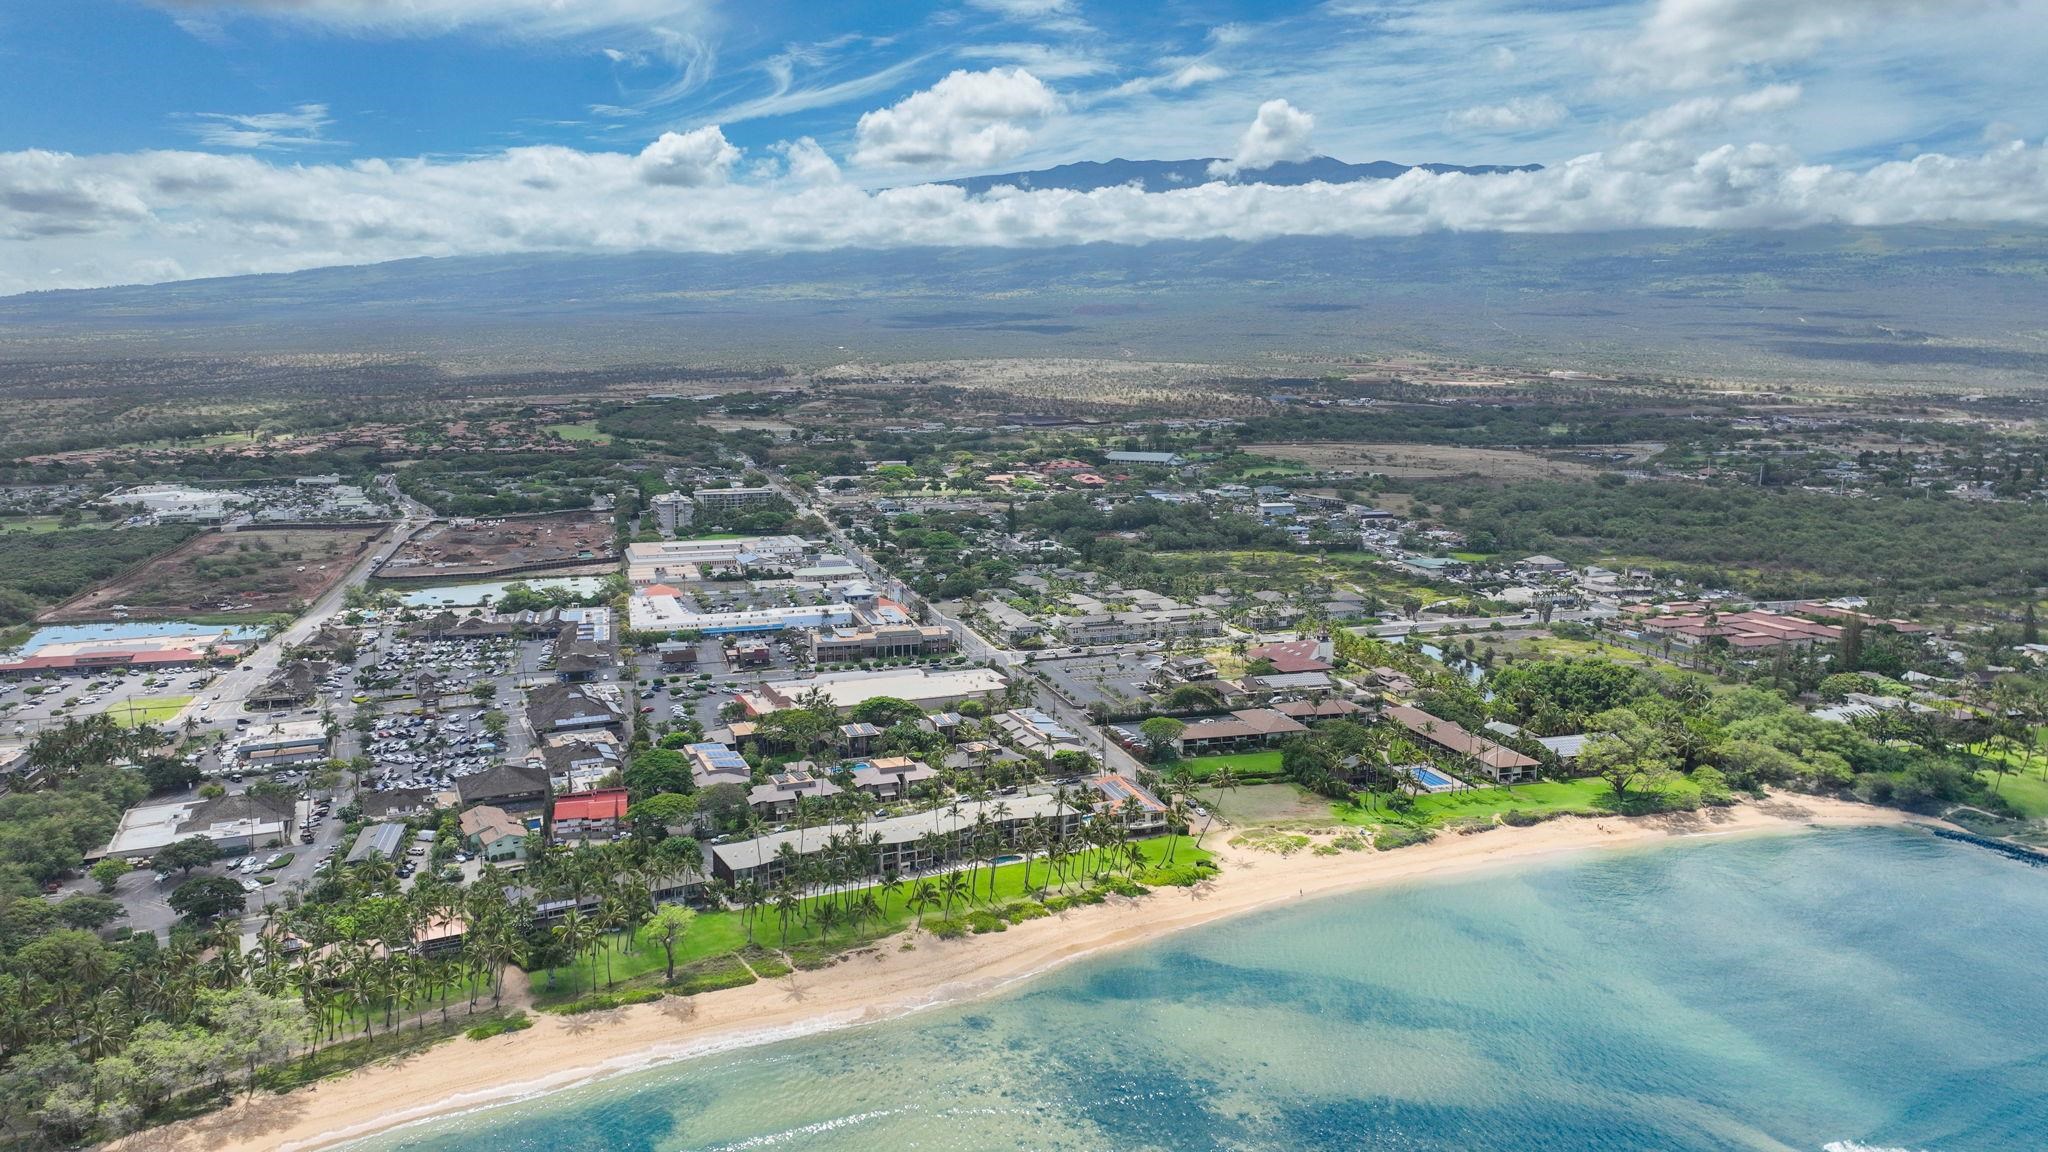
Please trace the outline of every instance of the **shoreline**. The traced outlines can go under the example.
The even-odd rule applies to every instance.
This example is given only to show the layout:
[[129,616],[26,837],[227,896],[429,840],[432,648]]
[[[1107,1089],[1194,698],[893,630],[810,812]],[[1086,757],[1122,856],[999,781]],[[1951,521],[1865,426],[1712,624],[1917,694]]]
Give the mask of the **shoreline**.
[[1651,817],[1567,817],[1524,828],[1505,827],[1470,835],[1444,834],[1427,844],[1385,852],[1277,855],[1228,846],[1229,829],[1212,829],[1209,847],[1223,867],[1220,876],[1200,889],[1162,889],[1141,900],[1118,900],[1012,926],[1005,932],[941,942],[926,935],[889,937],[815,972],[800,972],[734,989],[573,1017],[533,1013],[533,1028],[480,1041],[453,1039],[409,1057],[370,1066],[287,1093],[124,1137],[108,1148],[195,1152],[315,1152],[397,1129],[502,1105],[682,1060],[878,1022],[986,997],[1086,957],[1163,939],[1187,929],[1286,904],[1398,884],[1436,881],[1593,851],[1756,834],[1790,834],[1811,828],[1927,825],[1933,822],[1902,812],[1819,797],[1775,796],[1731,808]]

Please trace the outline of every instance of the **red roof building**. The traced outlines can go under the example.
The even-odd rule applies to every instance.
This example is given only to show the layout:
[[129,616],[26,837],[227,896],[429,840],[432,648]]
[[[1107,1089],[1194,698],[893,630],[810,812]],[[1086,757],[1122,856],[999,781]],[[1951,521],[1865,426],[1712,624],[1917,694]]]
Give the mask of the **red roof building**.
[[1271,643],[1248,648],[1245,659],[1252,662],[1263,660],[1271,663],[1278,674],[1291,674],[1332,671],[1334,665],[1320,657],[1322,642],[1312,639]]
[[553,836],[558,844],[582,840],[615,838],[623,829],[630,797],[626,789],[614,788],[564,795],[553,801]]

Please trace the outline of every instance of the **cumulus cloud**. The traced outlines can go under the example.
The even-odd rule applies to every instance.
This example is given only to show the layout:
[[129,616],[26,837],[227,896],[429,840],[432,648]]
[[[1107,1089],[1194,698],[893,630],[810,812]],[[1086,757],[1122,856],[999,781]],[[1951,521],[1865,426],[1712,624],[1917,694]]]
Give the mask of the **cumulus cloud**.
[[1468,107],[1454,111],[1447,116],[1447,123],[1454,129],[1500,134],[1517,134],[1551,128],[1563,122],[1569,114],[1568,109],[1555,98],[1545,95],[1534,97],[1516,97],[1502,104]]
[[[41,151],[0,153],[0,292],[303,268],[423,256],[524,252],[765,251],[953,245],[1015,246],[1224,238],[1245,241],[1288,235],[1412,235],[1443,231],[1562,232],[1641,228],[1791,228],[1826,224],[1883,225],[1944,221],[2048,225],[2048,149],[2020,142],[1973,155],[1928,154],[1858,170],[1808,163],[1780,146],[1735,143],[1714,148],[1669,171],[1644,171],[1594,152],[1542,171],[1479,175],[1412,171],[1395,180],[1288,187],[1225,181],[1156,194],[1127,186],[1090,191],[997,189],[982,195],[930,184],[868,192],[847,181],[649,181],[649,170],[701,176],[731,168],[719,136],[683,134],[638,154],[539,147],[459,159],[275,164],[258,155],[163,151],[87,156]],[[801,141],[784,151],[792,178],[814,158]]]
[[637,160],[640,179],[652,184],[689,188],[724,183],[741,155],[740,150],[729,143],[718,126],[710,125],[684,133],[666,132],[639,153]]
[[975,72],[956,70],[928,89],[910,95],[891,107],[867,112],[857,121],[853,163],[884,168],[948,168],[989,165],[1018,154],[1031,143],[1035,130],[1059,109],[1059,97],[1033,74],[1018,66]]
[[217,147],[247,149],[298,147],[328,144],[321,133],[333,122],[324,103],[299,104],[289,111],[255,114],[195,113],[185,127],[204,144]]
[[1209,169],[1211,176],[1234,177],[1243,172],[1260,170],[1278,162],[1305,160],[1312,155],[1309,139],[1314,127],[1314,116],[1296,108],[1284,99],[1272,99],[1261,105],[1253,122],[1242,135],[1232,159],[1213,162]]
[[1648,172],[1672,172],[1692,165],[1697,155],[1690,142],[1705,133],[1722,131],[1739,120],[1786,110],[1799,102],[1803,92],[1797,84],[1777,84],[1730,96],[1703,96],[1684,99],[1623,125],[1623,142],[1607,154],[1607,161],[1615,167]]
[[794,141],[781,142],[771,147],[783,160],[784,172],[789,179],[803,184],[823,184],[836,183],[841,177],[839,166],[813,138],[804,137]]
[[1610,61],[1618,70],[1670,87],[1692,87],[1740,77],[1749,69],[1809,59],[1833,41],[1903,19],[1984,9],[1998,0],[1658,0],[1637,33],[1611,53]]

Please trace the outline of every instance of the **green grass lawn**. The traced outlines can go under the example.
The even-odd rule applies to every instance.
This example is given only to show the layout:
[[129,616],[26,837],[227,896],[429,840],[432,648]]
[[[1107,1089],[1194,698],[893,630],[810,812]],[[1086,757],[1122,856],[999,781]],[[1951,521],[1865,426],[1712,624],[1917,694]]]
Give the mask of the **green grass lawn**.
[[706,533],[678,537],[678,542],[709,541],[717,541],[741,539],[745,538],[741,533]]
[[110,710],[120,724],[129,727],[135,727],[144,724],[163,724],[168,722],[193,700],[192,695],[139,697],[119,703]]
[[[42,534],[66,529],[60,517],[54,516],[31,516],[33,517],[0,519],[0,534],[9,533]],[[96,521],[83,521],[74,527],[80,529],[94,528],[104,526]]]
[[[2030,766],[2018,755],[2006,749],[1990,749],[1982,744],[1969,748],[1974,755],[2003,761],[2012,767],[2001,779],[1998,774],[1989,770],[1980,771],[1981,778],[2027,819],[2048,821],[2048,780],[2043,775],[2048,759],[2038,752]],[[2037,741],[2048,747],[2048,729],[2036,734]]]
[[[1528,637],[1503,646],[1522,658],[1543,659],[1570,658],[1599,658],[1615,663],[1644,667],[1677,667],[1674,663],[1624,647],[1599,641],[1578,640],[1550,635]],[[1481,645],[1486,642],[1484,635],[1479,638]]]
[[599,431],[594,422],[552,424],[544,429],[567,441],[607,444],[611,439]]
[[[801,949],[806,952],[835,952],[900,932],[914,923],[918,915],[905,905],[910,886],[887,900],[881,921],[867,920],[858,929],[843,925],[824,939],[809,922],[792,916],[786,941],[776,911],[763,907],[753,916],[752,937],[757,947]],[[686,965],[705,972],[729,963],[727,958],[748,948],[748,930],[741,911],[700,912],[676,955],[680,984]],[[534,999],[540,1007],[565,1003],[591,990],[593,966],[598,990],[606,989],[606,960],[602,954],[588,955],[577,969],[557,968],[551,990],[545,969],[533,973]],[[652,935],[642,931],[636,946],[610,955],[610,980],[616,985],[660,983],[665,973],[666,958]],[[1161,837],[1138,842],[1149,863],[1159,865],[1173,843],[1173,865],[1187,865],[1208,859],[1210,854],[1195,847],[1191,837]],[[1003,904],[1026,896],[1024,862],[995,867],[994,904]],[[978,870],[976,908],[989,904],[988,868]],[[1044,860],[1029,860],[1033,896],[1047,873]],[[945,915],[943,910],[935,907],[924,914],[927,922]],[[778,969],[784,966],[764,957],[761,961]],[[953,911],[963,912],[966,907],[956,901]],[[749,964],[759,973],[762,966],[750,959]]]
[[1241,779],[1268,778],[1279,775],[1282,770],[1282,759],[1280,751],[1274,749],[1255,752],[1211,755],[1192,758],[1179,762],[1191,770],[1197,780],[1205,780],[1213,776],[1219,769],[1227,767]]
[[[1336,818],[1346,823],[1361,825],[1393,823],[1433,826],[1462,821],[1487,822],[1510,809],[1536,814],[1617,815],[1609,785],[1596,777],[1564,780],[1547,780],[1519,786],[1485,788],[1420,796],[1405,814],[1383,807],[1335,807]],[[1662,792],[1667,801],[1689,801],[1697,799],[1698,789],[1684,776],[1674,776]]]

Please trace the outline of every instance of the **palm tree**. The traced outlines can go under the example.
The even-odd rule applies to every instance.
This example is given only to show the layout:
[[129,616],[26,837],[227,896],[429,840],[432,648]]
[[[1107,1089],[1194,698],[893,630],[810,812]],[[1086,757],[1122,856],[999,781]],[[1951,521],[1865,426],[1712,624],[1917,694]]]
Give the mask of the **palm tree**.
[[968,888],[966,878],[956,869],[946,873],[944,879],[940,882],[941,892],[944,898],[944,911],[950,917],[950,907],[956,897],[961,897]]
[[841,919],[842,911],[838,905],[828,900],[819,902],[813,907],[812,918],[819,928],[821,940],[829,939],[832,931]]
[[906,904],[916,912],[916,928],[921,930],[923,916],[928,909],[939,902],[940,894],[938,887],[929,879],[917,881]]
[[632,923],[624,900],[618,894],[607,894],[601,898],[593,920],[593,928],[603,948],[607,973],[607,988],[614,987],[612,957],[618,934]]
[[[589,946],[591,935],[590,925],[579,909],[572,907],[564,915],[561,921],[552,927],[551,934],[561,944],[568,954],[572,971],[578,966],[582,952]],[[575,984],[572,976],[572,995],[575,989]]]

